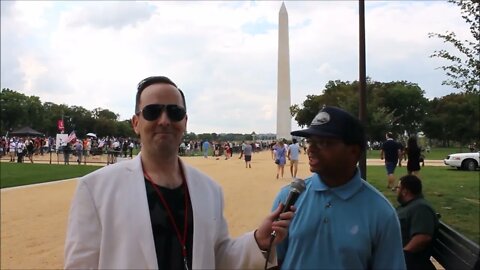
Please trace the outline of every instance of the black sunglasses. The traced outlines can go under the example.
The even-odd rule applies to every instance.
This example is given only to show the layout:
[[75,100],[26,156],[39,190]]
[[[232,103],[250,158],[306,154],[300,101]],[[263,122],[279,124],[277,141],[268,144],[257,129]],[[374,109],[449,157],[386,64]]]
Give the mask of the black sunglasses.
[[176,122],[180,121],[184,118],[186,114],[186,110],[182,107],[175,104],[149,104],[151,105],[147,105],[141,110],[136,113],[138,116],[141,112],[142,114],[144,119],[148,121],[153,121],[157,119],[161,116],[162,111],[166,111],[168,118],[172,121]]

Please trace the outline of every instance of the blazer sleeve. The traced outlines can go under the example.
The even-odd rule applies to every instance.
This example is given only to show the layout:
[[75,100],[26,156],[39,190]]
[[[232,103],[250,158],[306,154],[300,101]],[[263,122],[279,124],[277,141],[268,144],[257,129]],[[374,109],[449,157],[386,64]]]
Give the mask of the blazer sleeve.
[[[260,269],[264,267],[266,258],[258,246],[254,237],[254,232],[249,232],[235,239],[229,238],[228,226],[223,214],[223,204],[224,206],[223,194],[220,189],[219,213],[221,216],[219,226],[217,230],[217,239],[215,247],[215,253],[216,269]],[[276,266],[276,253],[274,248],[272,248],[272,253],[270,256],[268,267]]]
[[101,226],[92,195],[85,181],[80,180],[75,193],[70,209],[65,246],[64,269],[99,269],[99,258],[101,238]]

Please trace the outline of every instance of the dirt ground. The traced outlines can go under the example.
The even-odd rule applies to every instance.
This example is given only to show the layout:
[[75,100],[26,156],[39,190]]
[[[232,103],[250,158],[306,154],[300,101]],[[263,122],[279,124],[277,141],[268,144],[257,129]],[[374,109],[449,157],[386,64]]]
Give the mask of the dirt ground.
[[[59,269],[63,267],[63,253],[69,207],[76,185],[76,178],[65,181],[1,190],[1,210],[0,269]],[[209,175],[223,187],[225,199],[225,216],[229,225],[230,234],[234,237],[255,229],[260,222],[270,211],[272,201],[281,187],[289,184],[291,180],[288,166],[285,167],[284,178],[276,180],[276,167],[269,151],[252,155],[252,169],[247,169],[243,160],[239,160],[237,155],[228,160],[198,157],[187,157],[182,159],[187,163],[199,169]],[[302,154],[300,158],[298,178],[307,178],[310,174],[306,156]],[[383,163],[379,160],[369,160],[368,165],[379,165]],[[440,164],[425,164],[429,165],[442,165]]]

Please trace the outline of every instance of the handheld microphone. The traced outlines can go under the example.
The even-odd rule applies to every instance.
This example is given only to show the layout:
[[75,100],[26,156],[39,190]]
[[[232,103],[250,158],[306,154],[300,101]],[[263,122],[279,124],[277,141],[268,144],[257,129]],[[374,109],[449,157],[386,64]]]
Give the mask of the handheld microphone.
[[[289,211],[291,206],[295,204],[300,195],[306,188],[304,180],[296,178],[295,178],[290,185],[290,190],[287,197],[283,207],[281,213],[284,213]],[[269,246],[267,252],[265,264],[264,269],[266,270],[267,268],[268,263],[272,246],[274,240],[276,236],[276,231],[273,231],[270,236],[270,241]]]
[[[283,207],[281,213],[284,213],[289,211],[291,206],[295,204],[300,195],[306,188],[304,180],[296,178],[290,185],[290,190],[286,199]],[[272,238],[276,236],[276,231],[273,231],[271,234]]]
[[295,204],[300,195],[306,188],[304,180],[296,178],[290,185],[290,191],[284,204],[284,206],[281,212],[282,213],[288,212],[289,211],[291,206]]

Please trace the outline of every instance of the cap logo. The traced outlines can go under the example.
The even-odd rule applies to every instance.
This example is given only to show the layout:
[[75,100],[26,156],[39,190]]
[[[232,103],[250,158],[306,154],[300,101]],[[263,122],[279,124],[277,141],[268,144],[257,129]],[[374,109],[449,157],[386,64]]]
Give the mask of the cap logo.
[[330,120],[330,115],[326,112],[319,112],[312,121],[311,124],[312,125],[322,125],[328,123]]

